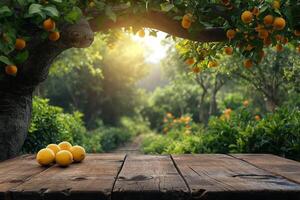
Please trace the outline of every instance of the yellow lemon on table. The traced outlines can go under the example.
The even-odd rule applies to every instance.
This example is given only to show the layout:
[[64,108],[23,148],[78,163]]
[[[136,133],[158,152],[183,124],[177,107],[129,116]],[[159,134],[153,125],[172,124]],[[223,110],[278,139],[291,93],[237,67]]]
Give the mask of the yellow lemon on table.
[[54,153],[55,155],[61,150],[59,146],[56,144],[50,144],[45,148],[51,149]]
[[70,150],[72,146],[69,142],[65,141],[62,142],[57,145],[59,146],[61,150],[68,150],[69,151]]
[[62,150],[60,151],[56,154],[55,160],[56,162],[59,166],[65,167],[69,166],[73,161],[73,157],[70,151],[64,150]]
[[54,153],[51,149],[45,148],[43,149],[41,149],[38,153],[36,157],[37,162],[41,165],[44,166],[46,166],[54,162],[55,158],[55,154]]
[[74,146],[70,149],[70,153],[71,152],[73,156],[73,160],[76,162],[81,162],[83,159],[84,161],[84,159],[86,155],[85,149],[83,147],[79,146]]
[[82,162],[80,161],[84,160],[85,156],[85,149],[83,147],[76,145],[78,146],[74,146],[70,149],[70,153],[71,152],[73,156],[73,160],[76,162]]

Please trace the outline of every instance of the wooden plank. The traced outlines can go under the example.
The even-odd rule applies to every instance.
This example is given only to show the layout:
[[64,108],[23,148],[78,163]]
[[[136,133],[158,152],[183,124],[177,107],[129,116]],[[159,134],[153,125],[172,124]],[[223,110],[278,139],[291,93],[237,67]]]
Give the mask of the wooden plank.
[[96,200],[103,200],[108,199],[112,191],[113,185],[125,158],[125,155],[109,154],[91,154],[81,163],[73,164],[67,168],[61,168],[57,166],[54,166],[36,176],[15,188],[10,190],[13,200],[33,200],[42,199],[55,200],[70,199],[75,200],[79,199]]
[[233,154],[232,156],[237,157],[235,158],[241,159],[254,165],[260,168],[276,174],[284,177],[300,184],[300,162],[295,161],[283,158],[278,156],[267,154]]
[[0,163],[0,200],[2,200],[6,199],[5,196],[8,196],[8,190],[17,186],[24,182],[31,177],[47,169],[47,168],[40,167],[40,166],[36,164],[35,160],[35,156],[31,155],[24,155],[19,157],[5,161]]
[[155,200],[170,199],[174,200],[183,199],[187,199],[190,195],[189,190],[186,185],[184,181],[178,172],[173,163],[170,156],[156,156],[134,155],[129,155],[126,159],[123,167],[116,182],[113,192],[112,197],[113,200]]
[[174,155],[173,158],[175,163],[191,189],[193,199],[200,199],[213,200],[217,199],[230,200],[240,199],[263,200],[269,199],[276,200],[300,200],[300,185],[297,184],[258,168],[245,162],[227,155],[215,154],[202,154],[200,155]]

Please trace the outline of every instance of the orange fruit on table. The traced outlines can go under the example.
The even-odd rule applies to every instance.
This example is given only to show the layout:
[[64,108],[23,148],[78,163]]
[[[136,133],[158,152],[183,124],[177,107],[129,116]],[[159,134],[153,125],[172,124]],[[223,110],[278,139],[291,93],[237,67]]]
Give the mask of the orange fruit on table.
[[279,30],[281,30],[285,28],[286,24],[286,22],[284,18],[280,17],[276,17],[273,23],[273,25],[274,29]]
[[12,76],[16,76],[18,70],[16,66],[14,65],[7,65],[5,68],[6,75],[7,74]]
[[246,59],[243,64],[244,64],[244,67],[248,69],[250,69],[253,65],[253,64],[252,60],[248,59]]
[[24,39],[18,38],[17,37],[15,45],[15,49],[20,50],[24,49],[26,46],[26,41]]
[[265,25],[272,25],[274,20],[274,17],[271,15],[266,15],[263,20]]
[[51,41],[55,41],[59,40],[60,36],[60,33],[58,32],[51,32],[48,37],[49,40]]
[[69,142],[65,141],[62,142],[57,145],[59,146],[61,150],[68,150],[69,151],[70,150],[72,146]]
[[236,33],[236,31],[232,29],[228,29],[230,30],[227,30],[226,34],[227,38],[231,40],[232,39],[235,37]]
[[233,51],[233,48],[231,47],[226,47],[225,46],[224,51],[227,55],[232,55]]
[[61,150],[59,146],[56,144],[50,144],[45,148],[51,149],[54,153],[55,155]]
[[281,4],[280,6],[280,0],[274,0],[272,5],[274,9],[280,9]]
[[73,156],[71,152],[66,150],[62,150],[60,151],[56,154],[55,159],[56,163],[60,166],[65,167],[70,166],[68,165],[72,164],[73,160]]
[[269,32],[265,29],[261,29],[258,33],[258,37],[262,39],[264,39],[268,38],[269,34]]
[[52,31],[56,28],[56,24],[55,21],[50,18],[46,20],[43,22],[43,28],[47,31]]
[[253,20],[253,16],[252,12],[248,11],[244,11],[241,16],[241,20],[245,23],[249,23]]
[[55,158],[55,154],[54,153],[51,149],[45,148],[43,149],[41,149],[37,154],[36,159],[39,164],[43,166],[45,166],[49,165],[54,162]]
[[76,162],[80,162],[85,159],[86,155],[85,149],[83,147],[76,145],[77,146],[73,146],[70,150],[71,154],[72,152],[73,160]]

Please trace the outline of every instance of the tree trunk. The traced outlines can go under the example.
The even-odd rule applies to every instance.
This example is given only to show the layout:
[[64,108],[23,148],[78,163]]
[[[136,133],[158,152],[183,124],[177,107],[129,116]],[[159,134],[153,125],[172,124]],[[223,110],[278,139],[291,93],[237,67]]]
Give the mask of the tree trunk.
[[6,92],[0,91],[0,97],[1,95],[0,104],[0,161],[9,158],[16,156],[19,153],[26,138],[28,128],[30,123],[32,107],[32,94],[24,94],[24,95],[8,93]]
[[65,26],[61,28],[62,37],[58,42],[44,41],[40,41],[39,36],[33,37],[33,38],[28,47],[30,55],[27,61],[22,65],[18,67],[18,73],[16,77],[10,77],[6,75],[4,77],[0,77],[0,160],[4,160],[18,155],[26,138],[30,122],[32,110],[32,95],[35,88],[47,78],[51,64],[56,57],[63,51],[72,47],[87,47],[93,42],[93,34],[88,23],[84,20],[81,20],[78,24]]
[[273,98],[267,98],[266,103],[266,107],[267,111],[272,112],[274,112],[278,105],[278,102]]
[[207,92],[208,91],[204,90],[201,96],[200,101],[198,105],[199,115],[199,122],[205,123],[207,120],[205,118],[206,113],[205,112],[204,106],[205,102],[205,98],[207,94]]
[[213,90],[211,96],[210,107],[209,112],[209,116],[211,116],[217,114],[217,104],[216,100],[217,90]]

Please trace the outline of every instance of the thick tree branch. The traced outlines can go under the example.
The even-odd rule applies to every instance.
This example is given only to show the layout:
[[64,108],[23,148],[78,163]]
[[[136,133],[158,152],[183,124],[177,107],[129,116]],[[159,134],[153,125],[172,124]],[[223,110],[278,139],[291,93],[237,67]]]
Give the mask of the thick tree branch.
[[143,14],[130,14],[119,16],[115,23],[111,20],[105,20],[103,23],[103,16],[99,16],[89,21],[92,28],[94,32],[101,31],[106,31],[110,29],[125,27],[144,27],[156,29],[170,34],[174,36],[195,41],[204,42],[217,42],[226,40],[225,29],[216,27],[216,28],[205,29],[201,30],[197,33],[192,33],[194,34],[189,33],[186,29],[182,28],[181,22],[173,19],[165,13],[154,11],[150,11]]

